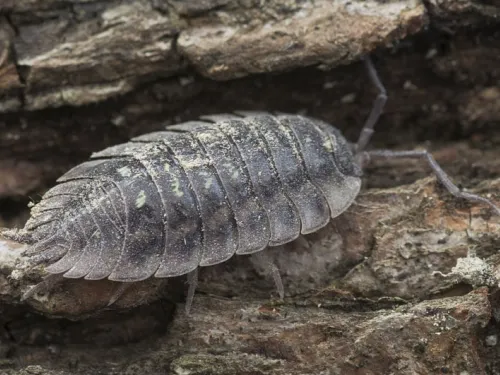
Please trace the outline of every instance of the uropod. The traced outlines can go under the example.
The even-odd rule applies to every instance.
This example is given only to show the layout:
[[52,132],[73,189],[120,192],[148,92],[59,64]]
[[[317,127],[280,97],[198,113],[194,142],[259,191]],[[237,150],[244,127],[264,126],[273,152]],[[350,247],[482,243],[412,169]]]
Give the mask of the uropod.
[[[28,291],[24,298],[46,288],[60,278],[108,279],[122,283],[111,302],[117,299],[128,284],[153,277],[166,278],[187,274],[189,285],[186,308],[189,313],[197,281],[197,267],[214,265],[226,261],[235,254],[261,254],[265,248],[291,242],[300,235],[317,231],[348,208],[360,191],[363,162],[372,158],[417,158],[427,161],[441,183],[454,196],[487,205],[498,215],[500,210],[494,203],[484,197],[460,191],[427,151],[365,150],[387,99],[386,92],[369,58],[363,58],[369,77],[379,92],[369,116],[356,143],[350,144],[335,127],[318,120],[297,115],[251,112],[206,116],[198,120],[170,126],[164,130],[140,136],[130,141],[93,154],[90,160],[75,167],[58,179],[58,184],[47,192],[33,208],[24,229],[5,231],[6,237],[29,245],[26,254],[33,265],[43,264],[49,275],[46,280]],[[285,295],[278,269],[269,263],[269,269],[275,280],[281,298]]]

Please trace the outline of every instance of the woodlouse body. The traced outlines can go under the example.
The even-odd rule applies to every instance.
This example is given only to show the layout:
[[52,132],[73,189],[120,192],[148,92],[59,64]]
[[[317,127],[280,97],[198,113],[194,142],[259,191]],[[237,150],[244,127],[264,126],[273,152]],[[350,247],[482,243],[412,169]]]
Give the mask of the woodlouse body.
[[69,278],[104,279],[127,282],[137,281],[152,277],[172,277],[188,273],[200,266],[209,266],[225,261],[235,254],[249,254],[292,241],[300,235],[315,232],[348,208],[359,192],[361,171],[354,158],[350,147],[338,130],[320,121],[295,115],[248,114],[207,116],[204,121],[190,122],[173,126],[164,131],[141,136],[121,145],[111,147],[93,155],[91,160],[75,167],[58,180],[59,184],[47,192],[40,203],[32,209],[32,216],[25,228],[33,245],[30,251],[33,257],[50,263],[46,270]]
[[[197,282],[197,268],[223,262],[235,254],[255,254],[269,246],[276,246],[292,241],[300,235],[315,232],[350,206],[360,191],[361,164],[372,158],[416,158],[428,163],[439,181],[454,196],[487,205],[499,216],[500,208],[487,198],[461,191],[426,150],[365,150],[387,99],[386,92],[369,58],[365,57],[364,61],[370,80],[379,92],[355,145],[349,145],[337,129],[320,121],[295,115],[272,115],[268,113],[247,113],[207,116],[201,120],[168,127],[166,131],[147,134],[94,154],[90,161],[75,167],[58,180],[59,184],[47,192],[40,203],[32,209],[32,216],[23,230],[3,231],[5,237],[32,245],[26,252],[33,264],[48,263],[46,270],[52,275],[25,293],[23,299],[46,289],[62,275],[67,278],[104,279],[125,282],[141,281],[150,277],[170,277],[188,274],[189,287],[185,309],[189,312]],[[264,259],[282,299],[285,291],[278,271],[272,263]],[[123,293],[126,283],[121,285],[111,299],[111,304]]]

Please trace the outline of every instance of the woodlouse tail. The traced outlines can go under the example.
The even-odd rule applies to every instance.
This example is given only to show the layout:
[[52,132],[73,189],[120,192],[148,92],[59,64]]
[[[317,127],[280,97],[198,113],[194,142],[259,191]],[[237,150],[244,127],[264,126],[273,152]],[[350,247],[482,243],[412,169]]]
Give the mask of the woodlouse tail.
[[45,240],[38,243],[29,247],[24,253],[24,255],[29,257],[29,263],[34,266],[44,263],[49,262],[53,262],[60,258],[67,252],[69,248],[69,244],[65,240],[61,240],[60,236],[55,235]]
[[32,233],[23,229],[0,228],[0,236],[4,237],[6,239],[17,242],[21,243],[30,244],[35,242],[33,238]]
[[43,281],[37,284],[30,289],[22,295],[20,300],[23,301],[38,293],[43,293],[51,289],[56,284],[62,280],[62,275],[49,275],[45,277]]

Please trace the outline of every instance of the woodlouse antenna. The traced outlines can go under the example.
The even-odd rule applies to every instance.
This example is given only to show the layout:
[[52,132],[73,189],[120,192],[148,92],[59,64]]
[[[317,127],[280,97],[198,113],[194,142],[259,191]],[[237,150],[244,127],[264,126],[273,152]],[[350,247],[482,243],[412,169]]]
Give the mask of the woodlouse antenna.
[[427,150],[405,150],[401,151],[385,150],[374,150],[372,151],[367,151],[366,153],[370,159],[374,157],[391,158],[414,158],[426,160],[430,167],[431,167],[437,178],[443,185],[453,196],[471,201],[480,202],[490,206],[493,211],[498,215],[500,215],[500,208],[496,206],[493,202],[486,198],[473,194],[461,191],[451,180],[447,173],[443,170],[432,156]]
[[378,121],[383,111],[388,97],[386,91],[369,56],[363,57],[363,61],[368,72],[369,77],[373,85],[377,88],[379,92],[373,104],[372,109],[362,129],[359,137],[354,149],[354,154],[361,154],[370,140],[374,131],[374,127]]
[[370,114],[364,125],[354,149],[358,161],[369,161],[372,157],[393,158],[415,158],[427,161],[438,179],[448,191],[455,197],[486,204],[498,215],[500,215],[500,208],[496,206],[493,202],[481,196],[461,191],[452,181],[445,171],[439,165],[427,150],[405,150],[401,151],[385,150],[376,150],[364,152],[364,149],[368,143],[374,131],[373,129],[383,111],[387,98],[387,93],[369,56],[365,56],[363,60],[371,81],[378,89],[379,93],[375,100]]

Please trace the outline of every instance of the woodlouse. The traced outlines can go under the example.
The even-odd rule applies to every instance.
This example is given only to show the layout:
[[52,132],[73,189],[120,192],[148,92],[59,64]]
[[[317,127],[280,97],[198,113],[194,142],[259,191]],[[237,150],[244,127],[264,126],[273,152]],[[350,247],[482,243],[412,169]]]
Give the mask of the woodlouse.
[[[268,113],[243,113],[202,117],[203,121],[195,121],[171,126],[165,131],[147,134],[94,154],[91,159],[66,173],[32,210],[32,216],[22,231],[6,233],[8,237],[32,244],[27,253],[35,264],[46,263],[49,274],[92,280],[107,279],[123,282],[134,282],[153,277],[171,277],[190,273],[190,287],[186,309],[190,306],[196,283],[197,268],[224,262],[235,254],[250,254],[258,252],[269,246],[276,246],[290,242],[300,235],[315,232],[348,208],[358,194],[361,186],[361,167],[364,157],[414,157],[427,159],[439,179],[451,193],[458,197],[486,203],[500,214],[500,209],[487,199],[460,191],[426,151],[400,151],[380,150],[363,152],[387,98],[385,91],[369,59],[365,59],[370,78],[380,92],[356,145],[349,144],[337,129],[321,121],[296,115],[272,115]],[[273,272],[281,297],[283,292],[279,275],[275,268]],[[36,286],[27,295],[36,292]]]

